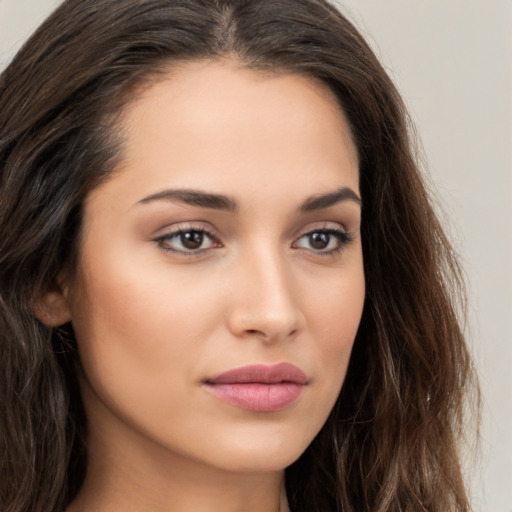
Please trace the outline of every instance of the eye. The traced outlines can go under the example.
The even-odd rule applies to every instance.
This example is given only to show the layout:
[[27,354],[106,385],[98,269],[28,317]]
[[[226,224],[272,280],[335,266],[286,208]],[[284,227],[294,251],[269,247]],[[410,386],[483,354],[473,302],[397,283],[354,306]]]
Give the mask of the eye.
[[162,249],[172,252],[186,254],[195,254],[200,253],[212,248],[221,246],[220,244],[210,233],[203,229],[179,229],[179,230],[166,234],[156,239],[156,241]]
[[304,234],[294,243],[294,248],[306,249],[318,253],[331,254],[341,251],[345,245],[352,241],[351,235],[345,231],[339,228],[328,228],[324,229],[317,229]]

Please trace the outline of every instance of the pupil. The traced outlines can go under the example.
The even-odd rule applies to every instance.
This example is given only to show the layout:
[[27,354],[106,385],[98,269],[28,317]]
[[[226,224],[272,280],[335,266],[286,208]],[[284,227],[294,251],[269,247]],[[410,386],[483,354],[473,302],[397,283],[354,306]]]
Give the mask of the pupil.
[[181,233],[181,241],[184,247],[188,249],[198,249],[202,245],[204,237],[204,233],[197,231],[191,231],[187,232]]
[[318,249],[323,249],[327,247],[329,243],[330,237],[330,235],[325,233],[314,233],[310,235],[310,243],[313,248]]

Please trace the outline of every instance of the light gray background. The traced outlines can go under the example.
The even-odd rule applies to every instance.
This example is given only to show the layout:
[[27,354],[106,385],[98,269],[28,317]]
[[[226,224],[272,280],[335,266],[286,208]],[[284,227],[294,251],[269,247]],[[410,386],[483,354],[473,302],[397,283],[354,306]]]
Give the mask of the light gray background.
[[[401,90],[418,128],[428,160],[428,168],[438,193],[455,244],[462,257],[470,282],[470,326],[472,343],[480,371],[484,397],[484,414],[480,461],[475,465],[472,473],[475,508],[483,512],[512,512],[512,163],[512,0],[347,0],[339,2],[367,37]],[[59,2],[55,0],[0,0],[0,70],[4,67],[30,33]]]

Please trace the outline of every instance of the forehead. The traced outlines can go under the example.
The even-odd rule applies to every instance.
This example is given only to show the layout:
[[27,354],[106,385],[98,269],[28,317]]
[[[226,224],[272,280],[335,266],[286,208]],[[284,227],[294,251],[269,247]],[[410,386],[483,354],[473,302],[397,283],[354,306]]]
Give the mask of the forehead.
[[358,190],[358,167],[356,151],[348,124],[334,94],[323,82],[303,75],[255,71],[230,62],[199,61],[186,63],[169,69],[167,73],[138,93],[123,113],[120,122],[120,129],[125,142],[118,177],[129,174],[138,185],[134,188],[152,193],[158,186],[175,186],[178,179],[180,187],[219,189],[230,195],[236,195],[245,188],[274,185],[288,187],[291,194],[296,182],[303,188],[329,188],[347,185]]

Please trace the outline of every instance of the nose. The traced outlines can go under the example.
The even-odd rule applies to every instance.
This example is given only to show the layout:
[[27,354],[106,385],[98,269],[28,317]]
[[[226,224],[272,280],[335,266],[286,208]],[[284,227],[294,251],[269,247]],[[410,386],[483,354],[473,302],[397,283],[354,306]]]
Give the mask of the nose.
[[289,263],[278,251],[261,250],[246,257],[241,257],[237,272],[232,275],[234,282],[228,321],[230,330],[235,336],[245,338],[256,338],[266,343],[272,343],[295,338],[303,328],[305,324],[305,319],[300,304],[297,287],[297,283]]

